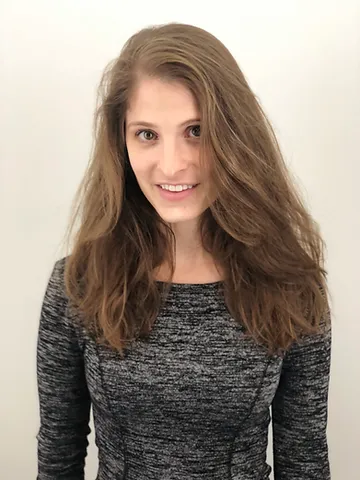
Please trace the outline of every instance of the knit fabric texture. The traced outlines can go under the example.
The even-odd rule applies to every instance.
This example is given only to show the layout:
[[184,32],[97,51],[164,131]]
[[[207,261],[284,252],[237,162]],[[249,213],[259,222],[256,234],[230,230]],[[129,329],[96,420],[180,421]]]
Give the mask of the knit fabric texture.
[[38,433],[38,480],[83,480],[88,441],[90,408],[92,407],[99,464],[96,480],[268,480],[271,470],[266,461],[269,423],[273,426],[274,473],[276,480],[329,480],[330,476],[326,430],[331,348],[331,329],[329,321],[319,334],[309,336],[294,344],[284,357],[269,355],[263,347],[255,343],[231,316],[221,295],[220,282],[201,284],[173,284],[165,306],[160,312],[148,339],[136,340],[124,357],[94,341],[70,312],[64,286],[64,269],[66,259],[56,262],[47,286],[42,306],[37,345],[37,365],[40,412],[40,427]]

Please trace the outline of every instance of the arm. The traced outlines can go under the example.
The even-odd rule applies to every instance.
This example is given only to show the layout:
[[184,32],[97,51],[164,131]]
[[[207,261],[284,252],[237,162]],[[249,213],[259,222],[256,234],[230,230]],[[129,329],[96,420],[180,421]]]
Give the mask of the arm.
[[90,432],[89,423],[90,400],[85,378],[83,360],[75,329],[66,315],[67,305],[63,283],[64,263],[61,261],[56,263],[47,287],[42,306],[38,336],[37,351],[37,373],[40,410],[40,429],[37,436],[38,444],[38,480],[83,480],[86,452],[88,444],[87,436]]
[[328,393],[331,351],[331,336],[330,315],[329,311],[327,315],[328,323],[323,322],[322,332],[316,335],[307,337],[302,343],[294,344],[285,357],[279,385],[272,406],[274,466],[275,480],[330,480],[330,473],[326,430],[327,425]]

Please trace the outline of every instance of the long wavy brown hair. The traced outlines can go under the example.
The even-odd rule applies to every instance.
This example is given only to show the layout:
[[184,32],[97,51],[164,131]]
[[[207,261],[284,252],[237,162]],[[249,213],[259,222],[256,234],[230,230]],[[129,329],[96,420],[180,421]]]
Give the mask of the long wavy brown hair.
[[[68,233],[73,243],[66,259],[65,280],[67,296],[87,328],[100,340],[123,355],[125,346],[134,339],[147,337],[166,298],[175,269],[175,239],[171,228],[162,220],[141,191],[130,165],[125,140],[125,116],[133,90],[145,75],[169,81],[181,82],[194,94],[201,116],[200,161],[210,166],[212,191],[215,198],[200,220],[200,228],[204,249],[211,254],[224,273],[222,289],[227,307],[232,316],[256,342],[263,345],[271,354],[285,351],[302,336],[317,333],[327,318],[328,306],[327,272],[324,268],[324,244],[319,227],[305,207],[295,182],[286,166],[273,130],[263,110],[231,53],[216,37],[200,28],[186,24],[172,23],[142,29],[127,41],[118,57],[106,67],[100,82],[94,122],[94,143],[88,168],[76,196],[73,214]],[[170,265],[170,274],[166,282],[155,281],[154,270],[164,264]]]

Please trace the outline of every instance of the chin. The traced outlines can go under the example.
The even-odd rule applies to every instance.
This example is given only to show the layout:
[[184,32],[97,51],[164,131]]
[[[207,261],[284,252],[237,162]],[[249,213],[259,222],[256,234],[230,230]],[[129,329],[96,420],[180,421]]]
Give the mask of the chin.
[[169,203],[168,205],[163,201],[154,196],[152,191],[143,190],[144,194],[154,209],[162,219],[162,220],[168,224],[195,223],[197,223],[204,211],[206,210],[207,206],[202,198],[197,199],[195,201],[177,205]]
[[196,222],[200,219],[200,215],[167,215],[162,213],[158,211],[159,216],[167,223],[173,225],[184,223],[192,222]]
[[192,215],[188,213],[167,213],[157,209],[157,212],[159,215],[166,223],[171,224],[177,224],[191,222],[196,222],[200,219],[200,214],[197,213]]

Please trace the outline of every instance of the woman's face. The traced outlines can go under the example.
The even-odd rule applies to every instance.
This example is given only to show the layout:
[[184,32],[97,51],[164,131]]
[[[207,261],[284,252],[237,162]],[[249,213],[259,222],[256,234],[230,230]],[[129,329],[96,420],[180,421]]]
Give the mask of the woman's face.
[[200,145],[200,128],[201,120],[195,100],[190,92],[181,83],[167,82],[152,78],[144,78],[139,84],[131,99],[125,120],[126,130],[126,142],[130,163],[142,191],[148,200],[163,219],[170,224],[175,224],[179,222],[195,222],[208,206],[206,195],[209,190],[208,173],[200,169],[199,161]]

